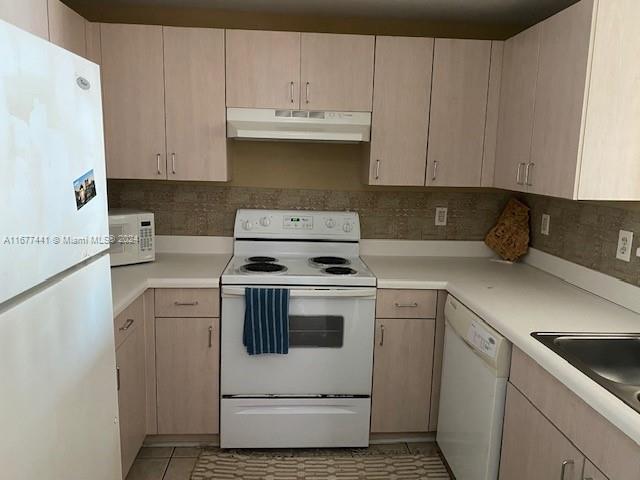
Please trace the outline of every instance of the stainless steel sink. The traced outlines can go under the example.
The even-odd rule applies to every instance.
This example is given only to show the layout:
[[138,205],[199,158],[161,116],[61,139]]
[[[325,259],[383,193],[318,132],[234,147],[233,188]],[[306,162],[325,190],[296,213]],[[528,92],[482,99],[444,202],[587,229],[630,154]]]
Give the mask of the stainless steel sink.
[[533,332],[532,336],[637,411],[640,412],[640,334],[584,334]]

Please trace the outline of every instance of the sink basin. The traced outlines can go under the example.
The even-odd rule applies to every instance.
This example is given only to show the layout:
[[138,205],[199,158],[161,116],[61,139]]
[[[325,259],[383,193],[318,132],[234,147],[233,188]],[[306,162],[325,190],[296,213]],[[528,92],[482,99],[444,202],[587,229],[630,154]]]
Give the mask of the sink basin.
[[640,413],[640,334],[584,334],[535,332],[531,336],[539,341]]

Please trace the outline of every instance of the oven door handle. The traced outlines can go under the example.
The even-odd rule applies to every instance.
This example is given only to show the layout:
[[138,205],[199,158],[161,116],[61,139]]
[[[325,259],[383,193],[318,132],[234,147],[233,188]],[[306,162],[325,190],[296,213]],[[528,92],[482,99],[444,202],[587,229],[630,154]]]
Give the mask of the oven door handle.
[[[370,288],[336,289],[303,289],[295,288],[290,290],[290,298],[359,298],[376,299],[376,288]],[[245,287],[222,287],[222,298],[245,297]]]

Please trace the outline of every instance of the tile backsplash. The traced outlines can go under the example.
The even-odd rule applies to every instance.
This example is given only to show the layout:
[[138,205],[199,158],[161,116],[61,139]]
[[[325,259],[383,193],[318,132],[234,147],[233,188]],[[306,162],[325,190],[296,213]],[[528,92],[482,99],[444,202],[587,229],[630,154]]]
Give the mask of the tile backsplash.
[[[108,184],[110,207],[140,208],[154,212],[157,235],[195,235],[232,236],[235,214],[238,208],[302,209],[319,210],[353,210],[360,213],[363,238],[376,239],[449,240],[482,240],[497,218],[509,195],[501,191],[421,190],[407,189],[340,191],[334,190],[247,187],[202,183],[110,180]],[[435,226],[435,207],[448,207],[448,226]]]
[[[482,240],[494,223],[511,195],[515,195],[531,207],[531,245],[537,249],[640,286],[640,258],[635,255],[640,239],[640,208],[638,204],[577,202],[533,195],[525,195],[490,189],[414,189],[408,188],[343,190],[247,187],[205,183],[109,180],[109,206],[146,209],[155,212],[157,233],[163,235],[195,235],[232,236],[235,212],[239,208],[342,210],[352,209],[360,213],[363,238],[374,239],[441,240]],[[622,262],[615,257],[619,229],[635,231],[631,262]],[[448,207],[448,226],[435,226],[435,207]],[[544,213],[551,215],[550,235],[541,235],[541,218]]]

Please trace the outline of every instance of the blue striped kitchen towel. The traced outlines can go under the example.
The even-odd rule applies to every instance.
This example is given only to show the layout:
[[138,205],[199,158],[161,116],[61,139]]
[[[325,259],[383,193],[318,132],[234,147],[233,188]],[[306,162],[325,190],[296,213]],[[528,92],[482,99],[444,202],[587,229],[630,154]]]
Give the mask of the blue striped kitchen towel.
[[289,290],[274,288],[245,288],[245,295],[246,306],[244,323],[243,342],[249,355],[268,354],[287,354],[289,347]]

